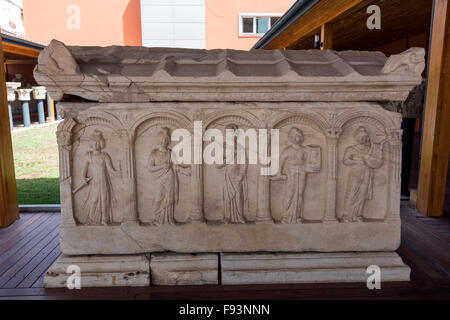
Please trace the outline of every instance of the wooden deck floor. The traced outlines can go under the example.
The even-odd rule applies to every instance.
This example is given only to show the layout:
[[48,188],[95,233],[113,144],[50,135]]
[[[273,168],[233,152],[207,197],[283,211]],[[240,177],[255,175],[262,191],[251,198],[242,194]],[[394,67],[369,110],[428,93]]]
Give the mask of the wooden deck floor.
[[368,290],[364,284],[318,284],[272,285],[218,286],[195,286],[132,288],[85,288],[81,290],[55,289],[43,289],[43,274],[60,254],[58,228],[60,220],[59,214],[22,214],[20,220],[8,227],[0,230],[0,299],[224,299],[228,300],[245,299],[411,299],[450,299],[450,218],[426,218],[406,206],[402,206],[402,243],[398,252],[412,270],[412,282],[382,283],[382,290]]

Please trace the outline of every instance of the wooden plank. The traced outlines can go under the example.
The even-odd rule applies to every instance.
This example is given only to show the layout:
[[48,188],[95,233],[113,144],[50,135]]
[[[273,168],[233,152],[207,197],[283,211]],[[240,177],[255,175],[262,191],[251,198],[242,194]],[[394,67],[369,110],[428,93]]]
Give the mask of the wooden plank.
[[49,217],[41,214],[36,214],[36,216],[31,218],[25,223],[17,228],[14,232],[10,232],[0,235],[0,255],[14,247],[17,247],[24,236],[26,236],[30,233],[35,229],[40,226],[40,222]]
[[3,49],[4,53],[22,56],[24,57],[37,58],[39,55],[40,51],[36,49],[29,48],[6,42],[5,42],[0,38],[1,43],[2,41]]
[[[428,42],[426,39],[430,29],[430,20],[432,8],[432,1],[428,0],[417,0],[408,2],[408,6],[404,4],[404,0],[366,0],[360,4],[331,21],[334,27],[333,34],[333,49],[338,51],[345,50],[372,50],[376,47],[407,38],[411,39],[411,46],[426,47]],[[367,20],[370,15],[367,12],[367,7],[373,4],[380,7],[381,13],[382,28],[370,30],[367,27]],[[313,43],[313,33],[298,39],[289,45],[289,49],[312,49]],[[390,54],[400,53],[401,51],[389,53]]]
[[[416,211],[408,207],[404,207],[401,212],[402,226],[402,230],[401,245],[398,251],[399,254],[412,269],[411,277],[413,280],[420,279],[449,279],[448,266],[450,262],[449,257],[450,247],[450,243],[443,240],[435,234],[430,229],[424,222],[424,219],[421,219],[416,216]],[[426,217],[427,220],[432,219],[444,223],[449,220],[432,218]]]
[[288,27],[269,43],[263,49],[275,49],[283,47],[287,47],[299,39],[309,34],[314,30],[319,29],[324,24],[331,21],[341,15],[363,2],[363,0],[321,0]]
[[55,110],[54,101],[47,92],[47,96],[48,112],[48,116],[47,121],[51,122],[55,121]]
[[[5,75],[5,68],[4,63],[0,63],[0,227],[8,226],[19,218],[19,213],[17,191],[14,167],[14,162],[11,135],[9,117],[7,97]],[[0,45],[0,61],[4,61],[2,46]],[[2,42],[1,34],[0,36],[0,43]]]
[[[61,254],[59,245],[59,241],[56,241],[56,245],[52,249],[48,255],[37,265],[35,269],[20,282],[16,287],[19,288],[27,288],[34,287],[35,282],[36,283],[43,287],[43,278],[46,272],[55,261]],[[45,252],[43,250],[41,253]],[[52,246],[48,246],[49,248]]]
[[36,65],[37,63],[37,59],[6,59],[5,62],[6,65]]
[[321,50],[333,49],[333,25],[330,23],[326,23],[321,26],[321,40],[322,44],[321,46]]
[[450,123],[450,72],[450,6],[447,0],[435,0],[434,13],[429,62],[427,90],[423,131],[417,202],[417,210],[428,216],[442,216],[444,208],[447,172],[450,149],[450,131],[448,127]]
[[[10,275],[2,276],[0,279],[0,286],[6,288],[14,288],[18,286],[29,275],[37,268],[38,268],[49,254],[58,246],[59,242],[59,233],[56,229],[56,232],[52,232],[48,234],[45,238],[34,247],[19,261],[10,269],[11,271]],[[3,282],[8,278],[9,276],[9,280],[7,282]]]
[[13,234],[14,233],[13,231],[18,229],[19,230],[25,226],[23,225],[30,224],[31,224],[33,220],[34,220],[42,214],[40,213],[30,213],[26,214],[21,214],[19,219],[16,224],[15,222],[14,224],[7,227],[3,228],[0,229],[0,240],[3,239],[3,236],[9,236]]
[[47,220],[52,221],[56,220],[50,217],[49,219],[43,220],[43,224],[38,226],[34,229],[28,234],[22,234],[22,235],[14,246],[11,246],[11,244],[7,244],[9,248],[8,250],[2,253],[0,257],[0,275],[5,269],[8,263],[14,259],[9,257],[19,257],[23,252],[24,248],[37,237],[39,237],[39,234],[42,233],[49,232],[54,229],[55,226],[47,224]]
[[45,290],[42,288],[28,288],[8,289],[4,289],[0,288],[0,297],[16,296],[32,296],[41,295],[45,293]]
[[[27,287],[44,287],[44,278],[45,274],[50,267],[62,253],[61,252],[59,244],[49,255],[42,263],[42,267],[40,266],[32,273],[36,274],[40,272],[42,273],[37,277],[37,278],[32,284],[32,285]],[[33,274],[28,277],[33,277],[34,275]],[[22,283],[21,285],[18,287],[22,287]]]
[[[40,263],[57,244],[59,241],[59,231],[57,227],[54,227],[53,229],[42,234],[32,242],[20,252],[20,259],[17,255],[13,256],[2,264],[2,268],[3,272],[0,277],[0,287],[14,287],[19,283]],[[51,248],[47,251],[45,251],[43,257],[40,252],[46,249],[49,244]]]
[[[412,282],[382,282],[382,290],[367,290],[364,283],[289,284],[269,285],[221,286],[186,286],[172,287],[168,286],[137,288],[126,287],[118,288],[84,288],[80,290],[56,289],[43,289],[43,274],[48,267],[60,252],[57,246],[56,229],[49,232],[47,228],[49,224],[57,225],[60,217],[56,214],[43,214],[58,219],[57,223],[50,220],[38,223],[43,229],[33,231],[39,235],[46,234],[42,240],[36,239],[36,235],[27,241],[27,248],[18,251],[13,266],[15,268],[7,282],[8,286],[16,285],[16,288],[0,288],[0,299],[171,299],[175,296],[180,299],[340,299],[446,299],[450,298],[450,279],[448,275],[448,255],[450,243],[443,241],[441,237],[433,232],[429,224],[442,226],[443,231],[450,230],[449,219],[424,217],[412,209],[402,204],[401,208],[402,226],[402,242],[399,249],[399,253],[412,270]],[[22,230],[22,236],[28,237],[26,230]],[[24,288],[32,284],[32,288]],[[31,240],[35,245],[30,245]]]
[[34,216],[30,214],[26,214],[24,215],[20,215],[20,218],[13,224],[7,227],[3,228],[0,229],[0,239],[3,234],[5,234],[10,231],[14,230],[20,226],[28,220]]

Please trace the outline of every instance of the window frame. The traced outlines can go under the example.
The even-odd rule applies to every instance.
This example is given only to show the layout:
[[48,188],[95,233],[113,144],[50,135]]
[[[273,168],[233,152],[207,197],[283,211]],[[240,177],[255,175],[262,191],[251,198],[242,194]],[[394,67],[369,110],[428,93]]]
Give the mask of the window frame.
[[[280,13],[239,13],[239,37],[261,37],[266,33],[256,33],[257,27],[257,18],[269,18],[268,25],[269,23],[268,30],[272,27],[271,22],[271,17],[280,17],[284,14]],[[253,18],[253,33],[244,33],[243,30],[243,19],[245,18]]]

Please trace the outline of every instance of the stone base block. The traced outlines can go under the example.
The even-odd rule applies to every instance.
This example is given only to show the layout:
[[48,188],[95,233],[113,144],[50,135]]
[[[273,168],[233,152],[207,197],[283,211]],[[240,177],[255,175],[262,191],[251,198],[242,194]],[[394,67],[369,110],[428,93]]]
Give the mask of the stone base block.
[[410,269],[395,252],[373,252],[369,253],[310,253],[288,254],[275,253],[271,254],[221,254],[221,271],[222,285],[241,284],[310,283],[343,282],[366,282],[371,273],[366,273],[368,267],[372,265],[379,266],[381,271],[381,281],[410,281]]
[[150,266],[152,281],[152,285],[202,285],[209,284],[218,285],[218,273],[219,269],[218,258],[218,254],[151,254]]
[[[47,272],[44,279],[45,288],[57,288],[66,287],[68,277],[74,275],[74,271],[78,267],[81,283],[81,288],[86,287],[108,287],[131,286],[150,286],[149,261],[147,257],[143,255],[138,255],[100,256],[63,256],[57,259]],[[68,269],[69,265],[74,267]]]

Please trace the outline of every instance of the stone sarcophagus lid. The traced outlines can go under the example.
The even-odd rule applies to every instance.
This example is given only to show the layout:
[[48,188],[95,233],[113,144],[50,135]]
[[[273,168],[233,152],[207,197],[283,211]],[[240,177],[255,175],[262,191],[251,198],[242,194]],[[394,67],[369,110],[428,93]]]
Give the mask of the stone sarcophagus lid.
[[384,109],[383,103],[405,100],[413,87],[421,83],[421,74],[424,68],[424,49],[414,48],[389,58],[378,52],[316,50],[300,51],[270,51],[200,50],[130,47],[67,47],[61,42],[53,41],[40,55],[34,76],[58,102],[58,112],[64,119],[57,130],[60,158],[61,214],[61,247],[63,255],[47,273],[47,286],[65,286],[66,275],[63,266],[73,264],[80,266],[83,285],[149,285],[150,272],[153,284],[189,284],[218,283],[219,272],[223,283],[255,283],[345,281],[366,281],[368,265],[380,266],[385,281],[409,279],[409,269],[395,253],[400,243],[401,115]]

